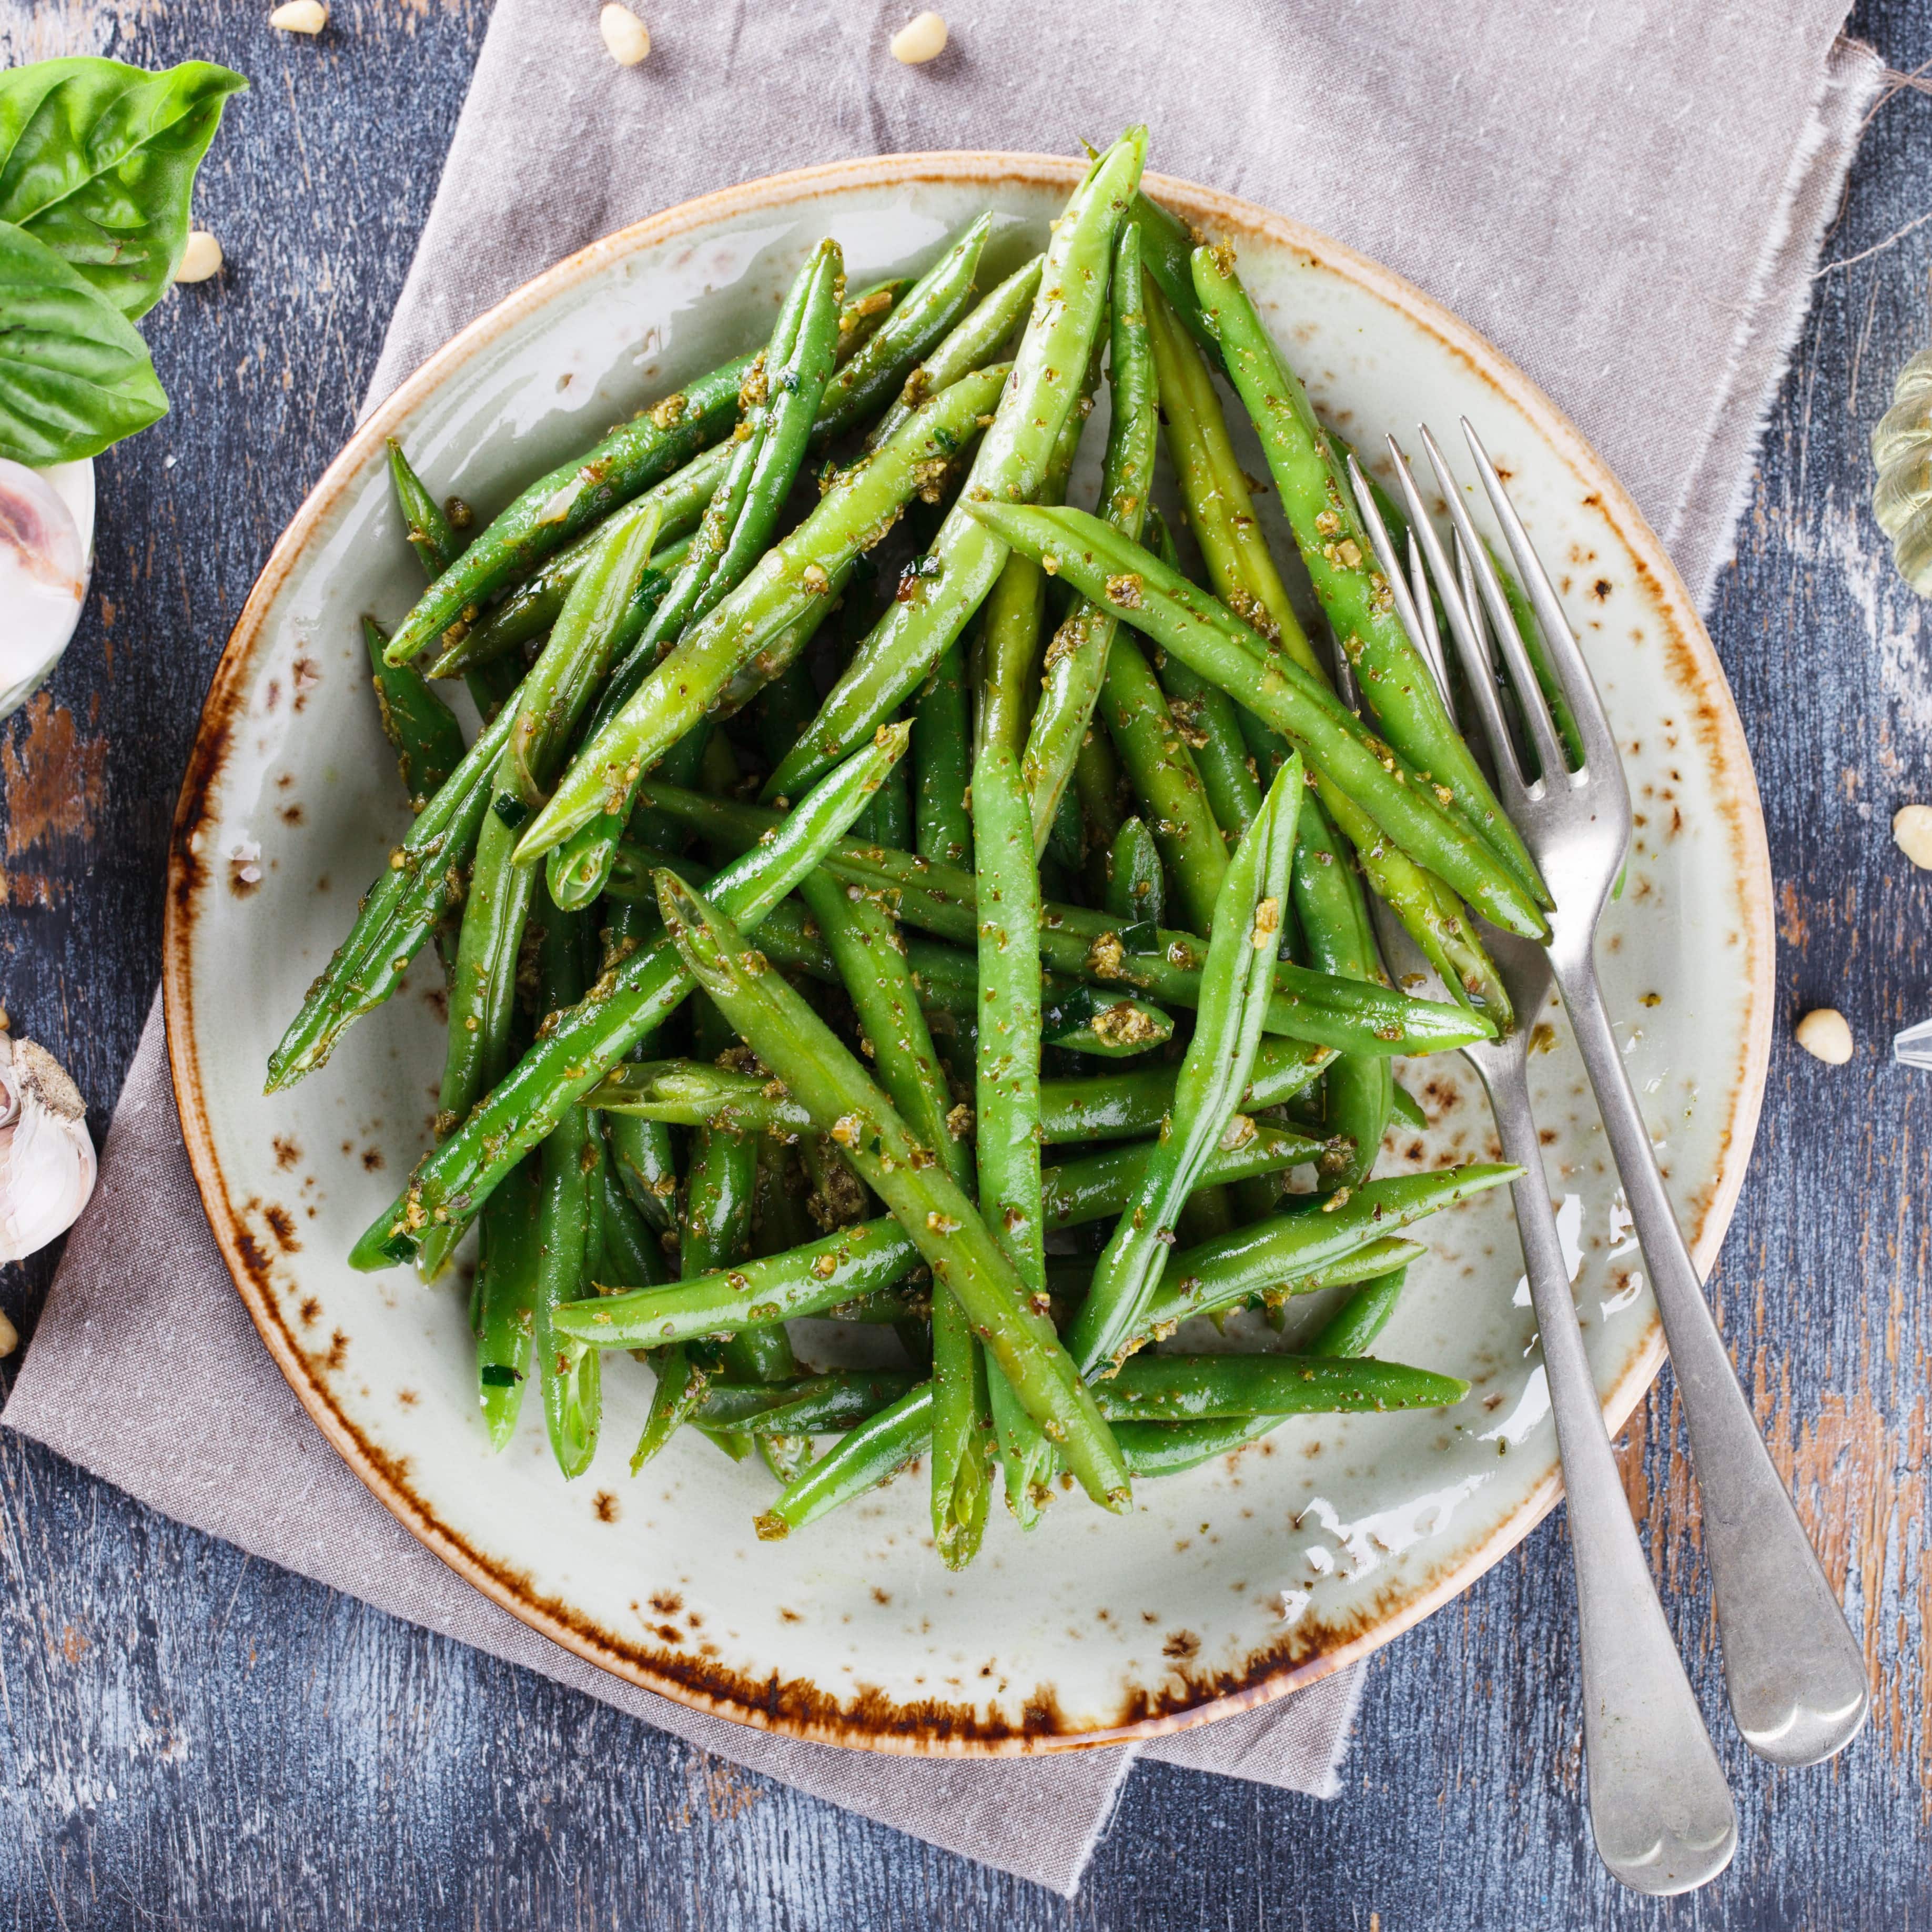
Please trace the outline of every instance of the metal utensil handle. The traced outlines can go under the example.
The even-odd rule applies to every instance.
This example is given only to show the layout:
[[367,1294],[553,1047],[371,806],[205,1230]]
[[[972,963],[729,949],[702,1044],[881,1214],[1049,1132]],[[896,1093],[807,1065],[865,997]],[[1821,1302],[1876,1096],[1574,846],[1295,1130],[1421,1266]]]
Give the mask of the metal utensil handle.
[[1735,1819],[1730,1792],[1656,1593],[1605,1428],[1564,1261],[1521,1064],[1486,1076],[1504,1156],[1528,1171],[1512,1187],[1565,1483],[1579,1604],[1588,1803],[1598,1850],[1606,1867],[1625,1883],[1647,1893],[1676,1893],[1705,1882],[1726,1868],[1736,1844]]
[[1592,1082],[1660,1311],[1688,1426],[1694,1472],[1702,1495],[1702,1540],[1711,1573],[1729,1696],[1738,1729],[1753,1750],[1774,1762],[1794,1766],[1815,1762],[1839,1751],[1863,1726],[1870,1699],[1862,1653],[1766,1446],[1727,1354],[1664,1187],[1650,1138],[1601,998],[1593,958],[1566,959],[1556,957],[1557,982]]

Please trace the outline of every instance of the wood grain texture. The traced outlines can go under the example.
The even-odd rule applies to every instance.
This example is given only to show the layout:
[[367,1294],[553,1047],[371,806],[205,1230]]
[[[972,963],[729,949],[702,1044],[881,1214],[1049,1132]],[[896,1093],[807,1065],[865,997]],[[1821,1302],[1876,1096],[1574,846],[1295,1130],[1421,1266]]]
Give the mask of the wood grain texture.
[[[1932,622],[1895,584],[1868,510],[1866,440],[1900,362],[1932,337],[1925,294],[1932,225],[1891,238],[1924,212],[1932,169],[1932,98],[1906,93],[1877,110],[1828,249],[1813,308],[1770,424],[1756,492],[1712,619],[1763,786],[1781,914],[1784,1018],[1828,1002],[1849,1016],[1860,1053],[1842,1070],[1809,1061],[1781,1027],[1756,1160],[1714,1289],[1766,1425],[1864,1636],[1878,1694],[1872,1730],[1833,1768],[1774,1774],[1738,1747],[1724,1714],[1696,1521],[1667,1373],[1625,1458],[1631,1491],[1738,1796],[1742,1838],[1732,1874],[1694,1900],[1640,1903],[1603,1878],[1583,1835],[1571,1605],[1561,1520],[1376,1662],[1342,1802],[1330,1805],[1154,1766],[1138,1769],[1082,1898],[1073,1906],[719,1763],[557,1686],[412,1629],[170,1523],[11,1436],[0,1438],[0,1920],[22,1927],[302,1927],[996,1928],[1902,1928],[1932,1924],[1932,1562],[1928,1562],[1928,1234],[1923,1174],[1932,1084],[1887,1062],[1890,1033],[1932,1012],[1932,877],[1912,873],[1888,836],[1897,804],[1932,796]],[[153,65],[200,54],[250,75],[202,176],[196,218],[222,237],[230,264],[218,282],[173,295],[146,325],[175,416],[102,461],[100,557],[88,621],[44,698],[0,730],[4,1004],[74,1070],[102,1132],[157,979],[165,830],[200,704],[229,625],[274,537],[347,430],[423,218],[488,15],[484,0],[340,0],[319,43],[273,34],[266,0],[0,0],[0,62],[89,49]],[[1914,0],[1868,0],[1852,23],[1901,70],[1932,59],[1932,20]],[[53,1259],[0,1275],[0,1306],[28,1330]]]

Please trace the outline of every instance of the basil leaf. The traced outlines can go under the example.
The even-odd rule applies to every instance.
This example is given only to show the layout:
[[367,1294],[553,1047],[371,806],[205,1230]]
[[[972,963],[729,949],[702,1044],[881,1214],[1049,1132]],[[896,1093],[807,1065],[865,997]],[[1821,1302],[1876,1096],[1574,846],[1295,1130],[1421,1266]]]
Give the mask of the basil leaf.
[[141,336],[126,318],[72,267],[22,227],[0,220],[0,454],[34,467],[90,455],[158,419],[169,407]]
[[91,57],[50,60],[0,73],[0,220],[17,224],[64,260],[130,321],[146,312],[166,290],[184,246],[194,172],[218,126],[226,96],[248,86],[242,75],[206,62],[190,62],[156,75],[112,60]]

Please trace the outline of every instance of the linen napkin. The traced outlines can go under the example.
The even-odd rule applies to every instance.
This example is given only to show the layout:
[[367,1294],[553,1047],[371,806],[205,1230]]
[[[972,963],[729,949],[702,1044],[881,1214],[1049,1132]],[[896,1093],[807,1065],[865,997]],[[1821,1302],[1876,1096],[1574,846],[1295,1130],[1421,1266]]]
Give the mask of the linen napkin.
[[[1762,417],[1808,304],[1810,273],[1881,68],[1869,50],[1836,39],[1844,0],[1747,0],[1696,10],[1632,0],[1550,16],[1499,1],[1445,10],[1426,1],[1169,0],[1157,10],[1066,9],[980,1],[952,9],[949,49],[926,68],[901,68],[885,52],[898,12],[819,1],[640,0],[655,44],[643,67],[617,69],[600,46],[594,0],[499,0],[442,183],[369,393],[378,399],[450,334],[530,276],[598,236],[698,193],[824,158],[908,149],[1072,148],[1146,119],[1156,169],[1223,187],[1305,219],[1403,272],[1491,337],[1550,392],[1624,478],[1701,602],[1726,557]],[[405,1533],[334,1455],[262,1351],[208,1235],[182,1147],[157,1009],[145,1032],[104,1149],[99,1188],[70,1244],[4,1420],[172,1516],[391,1611],[583,1688],[703,1747],[861,1813],[1071,1894],[1135,1754],[1130,1747],[999,1762],[893,1759],[798,1743],[689,1712],[598,1672],[478,1597]],[[1282,1702],[1144,1746],[1141,1754],[1330,1796],[1360,1681],[1349,1670]]]

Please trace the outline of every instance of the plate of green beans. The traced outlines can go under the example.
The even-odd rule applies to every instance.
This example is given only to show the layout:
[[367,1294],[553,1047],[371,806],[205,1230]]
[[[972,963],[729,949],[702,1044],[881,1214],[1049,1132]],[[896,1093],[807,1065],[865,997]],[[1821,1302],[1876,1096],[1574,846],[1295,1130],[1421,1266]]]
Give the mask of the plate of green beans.
[[[496,1601],[599,1665],[685,1702],[802,1736],[888,1750],[1009,1753],[1145,1734],[1282,1694],[1376,1646],[1467,1586],[1554,1500],[1556,1455],[1502,1165],[1463,1043],[1530,1028],[1547,1172],[1607,1414],[1630,1412],[1662,1353],[1640,1262],[1561,1012],[1512,1013],[1469,914],[1535,936],[1550,899],[1394,614],[1344,468],[1424,415],[1478,421],[1561,585],[1626,748],[1639,831],[1600,956],[1682,1216],[1708,1267],[1739,1186],[1765,1076],[1772,948],[1762,819],[1728,690],[1682,585],[1623,490],[1528,379],[1419,291],[1282,216],[1148,172],[1145,128],[1081,159],[960,154],[844,163],[737,188],[646,220],[561,264],[468,328],[369,416],[268,559],[218,671],[184,789],[172,855],[166,974],[170,1052],[187,1144],[216,1236],[263,1339],[320,1427],[408,1527]],[[1372,896],[1409,930],[1452,997],[1420,998],[1378,957]],[[1335,652],[1354,667],[1360,712],[1337,695]]]

